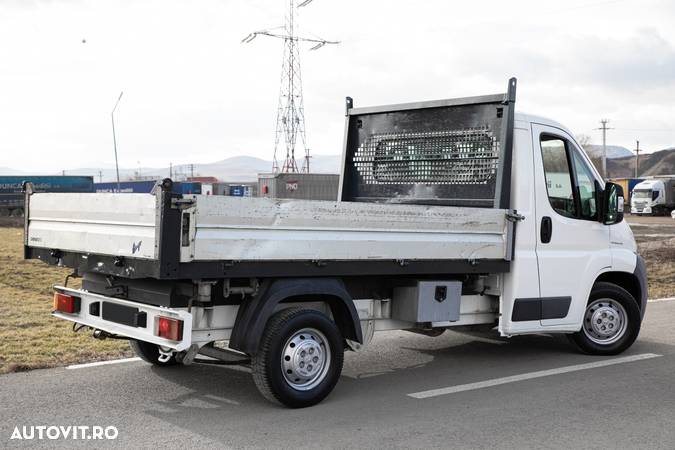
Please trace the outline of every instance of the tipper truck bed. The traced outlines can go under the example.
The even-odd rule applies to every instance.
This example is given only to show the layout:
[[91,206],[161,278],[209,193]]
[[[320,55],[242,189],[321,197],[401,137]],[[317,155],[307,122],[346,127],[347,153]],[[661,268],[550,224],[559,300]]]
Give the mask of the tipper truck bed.
[[[33,195],[30,204],[31,217],[27,235],[31,255],[50,259],[53,248],[86,272],[92,271],[134,278],[176,279],[209,276],[241,276],[354,275],[372,270],[382,273],[416,272],[457,273],[484,271],[485,264],[498,271],[508,271],[513,225],[504,210],[478,208],[338,202],[282,200],[220,196],[185,196],[178,198],[158,189],[155,194],[113,194],[81,195],[65,194]],[[174,243],[173,248],[167,248],[167,241]],[[82,260],[81,254],[91,255]]]
[[158,184],[152,194],[49,194],[26,187],[25,257],[72,268],[83,279],[81,290],[56,285],[53,315],[92,328],[96,337],[128,338],[140,357],[159,366],[203,362],[203,355],[220,360],[251,361],[255,383],[267,398],[294,407],[313,405],[328,395],[339,378],[345,349],[360,350],[378,330],[404,329],[435,335],[448,328],[485,327],[506,336],[542,332],[567,332],[584,351],[601,354],[618,353],[636,339],[646,302],[646,274],[629,229],[623,221],[623,194],[619,185],[604,183],[568,131],[553,121],[514,113],[516,81],[512,79],[505,94],[359,109],[347,98],[344,155],[337,201],[302,201],[175,194],[170,179]]

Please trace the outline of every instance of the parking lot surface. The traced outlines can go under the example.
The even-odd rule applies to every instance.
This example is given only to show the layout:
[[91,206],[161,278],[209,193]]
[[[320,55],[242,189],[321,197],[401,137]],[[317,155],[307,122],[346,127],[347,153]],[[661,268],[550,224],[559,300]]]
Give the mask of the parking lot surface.
[[650,302],[640,338],[628,352],[614,357],[597,357],[580,354],[561,336],[538,335],[505,339],[477,337],[447,332],[437,339],[404,332],[379,333],[367,351],[346,354],[344,373],[336,389],[323,403],[309,409],[291,410],[267,402],[258,394],[247,368],[199,365],[158,369],[136,359],[114,364],[52,369],[0,376],[0,418],[3,447],[31,446],[54,447],[92,446],[93,441],[69,440],[18,441],[9,439],[15,426],[46,425],[114,425],[119,431],[116,441],[95,441],[97,447],[233,447],[325,447],[584,448],[673,448],[675,415],[675,338],[671,330],[675,315],[675,301]]

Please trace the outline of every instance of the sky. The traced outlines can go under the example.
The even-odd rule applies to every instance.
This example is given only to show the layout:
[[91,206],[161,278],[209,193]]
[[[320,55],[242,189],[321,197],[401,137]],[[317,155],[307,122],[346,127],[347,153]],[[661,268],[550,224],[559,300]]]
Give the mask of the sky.
[[[125,92],[115,114],[120,167],[163,167],[172,164],[207,163],[242,154],[272,160],[283,42],[262,36],[247,44],[240,41],[252,31],[282,26],[287,0],[0,0],[0,166],[26,171],[56,172],[77,167],[110,168],[114,163],[110,112],[121,91]],[[504,92],[509,76],[518,77],[517,110],[552,118],[568,126],[576,135],[587,134],[593,143],[601,143],[600,119],[609,119],[608,143],[634,149],[636,138],[647,152],[675,145],[675,2],[668,0],[471,1],[427,0],[316,0],[299,10],[300,34],[341,41],[313,52],[305,45],[301,55],[308,146],[314,154],[339,154],[342,150],[345,96],[354,97],[356,107]]]

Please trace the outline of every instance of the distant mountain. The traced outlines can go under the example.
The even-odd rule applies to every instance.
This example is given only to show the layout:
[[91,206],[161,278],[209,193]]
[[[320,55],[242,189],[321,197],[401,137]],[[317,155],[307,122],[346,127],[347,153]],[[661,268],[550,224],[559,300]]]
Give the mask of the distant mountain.
[[[256,181],[259,173],[268,173],[272,171],[272,161],[264,160],[259,158],[244,156],[237,156],[213,163],[205,164],[195,164],[193,171],[195,175],[206,176],[213,176],[223,181],[232,181],[236,182],[251,181]],[[340,166],[341,156],[335,155],[316,155],[311,158],[310,163],[310,171],[316,173],[338,173]],[[192,172],[189,167],[181,166],[176,168],[175,174],[188,175]],[[161,170],[162,175],[168,176],[168,167]],[[298,161],[299,168],[302,168],[302,161]]]
[[[639,155],[639,163],[638,176],[642,177],[660,175],[675,175],[675,147],[646,154]],[[635,155],[627,157],[608,159],[607,164],[609,178],[629,178],[635,176]],[[601,172],[601,160],[600,156],[591,156],[592,161]]]
[[[621,146],[611,145],[607,145],[607,158],[611,159],[629,157],[635,155],[632,151],[626,148]],[[602,158],[603,149],[602,145],[597,145],[589,144],[584,146],[584,148],[589,155],[588,156]]]
[[[675,149],[672,148],[647,154],[640,155],[638,173],[639,177],[659,175],[671,175],[675,174]],[[625,158],[615,159],[611,161],[613,167],[609,167],[610,173],[614,170],[619,171],[623,169],[623,173],[629,172],[631,177],[634,175],[635,161],[635,157]]]
[[0,167],[0,175],[12,176],[15,175],[22,175],[27,173],[25,172],[24,172],[10,168],[4,167]]
[[[236,156],[212,163],[200,164],[175,166],[171,169],[173,180],[180,180],[192,175],[197,176],[213,176],[222,181],[235,182],[245,182],[256,181],[258,173],[272,172],[272,161],[248,156]],[[341,155],[314,155],[310,160],[310,167],[312,173],[338,173],[340,169]],[[135,169],[120,168],[120,179],[123,181],[139,177],[157,179],[169,177],[170,171],[169,167],[153,168],[146,168]],[[90,168],[65,169],[65,175],[72,175],[93,176],[96,182],[102,181],[113,181],[117,178],[115,168]],[[0,168],[0,175],[19,175],[27,173],[8,168]],[[302,160],[298,160],[299,169],[302,167]]]

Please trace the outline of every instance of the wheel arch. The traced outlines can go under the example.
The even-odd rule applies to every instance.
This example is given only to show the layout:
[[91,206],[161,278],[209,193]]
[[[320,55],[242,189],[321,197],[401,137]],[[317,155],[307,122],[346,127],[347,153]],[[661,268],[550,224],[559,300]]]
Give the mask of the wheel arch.
[[605,282],[613,284],[622,288],[628,292],[635,300],[640,308],[641,316],[644,316],[647,298],[646,291],[646,287],[638,274],[618,271],[609,271],[601,274],[597,277],[594,284],[600,282]]
[[291,302],[297,303],[323,301],[327,303],[331,310],[335,322],[343,337],[347,339],[362,343],[363,339],[359,318],[352,298],[346,289],[342,280],[331,278],[298,278],[288,279],[267,280],[262,284],[259,294],[244,303],[240,306],[230,339],[230,348],[252,355],[256,353],[267,322],[274,313],[279,304]]

